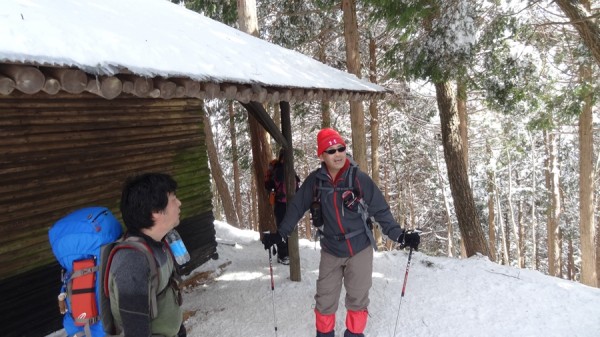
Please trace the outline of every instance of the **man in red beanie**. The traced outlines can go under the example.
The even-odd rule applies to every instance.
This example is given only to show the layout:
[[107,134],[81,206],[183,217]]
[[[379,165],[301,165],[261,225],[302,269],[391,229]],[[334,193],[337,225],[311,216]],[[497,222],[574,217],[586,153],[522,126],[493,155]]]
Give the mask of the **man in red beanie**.
[[288,207],[277,233],[265,235],[262,240],[266,250],[278,242],[285,241],[305,212],[310,209],[314,225],[320,234],[321,254],[315,299],[316,337],[334,337],[335,317],[343,284],[346,291],[345,305],[347,310],[345,337],[363,337],[368,315],[369,293],[372,283],[373,251],[370,247],[376,248],[368,218],[372,216],[381,226],[383,232],[388,238],[417,250],[420,241],[418,233],[403,230],[393,217],[381,191],[369,176],[358,169],[346,155],[346,143],[336,130],[329,128],[319,130],[317,137],[317,154],[321,162],[321,167],[310,174],[300,188]]

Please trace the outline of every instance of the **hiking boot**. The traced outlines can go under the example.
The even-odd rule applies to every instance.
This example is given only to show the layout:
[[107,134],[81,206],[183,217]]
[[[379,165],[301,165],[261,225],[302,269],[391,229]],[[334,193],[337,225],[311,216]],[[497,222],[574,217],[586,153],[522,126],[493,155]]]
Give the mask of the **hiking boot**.
[[280,257],[277,258],[277,262],[281,264],[288,265],[289,265],[290,261],[289,263],[289,257],[285,256],[287,257],[280,258]]

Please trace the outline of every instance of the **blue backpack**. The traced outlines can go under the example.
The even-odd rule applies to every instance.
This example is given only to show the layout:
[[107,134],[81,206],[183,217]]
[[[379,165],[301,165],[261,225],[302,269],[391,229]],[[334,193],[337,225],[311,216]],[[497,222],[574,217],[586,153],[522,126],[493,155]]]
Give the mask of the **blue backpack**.
[[[114,252],[119,249],[124,248],[135,249],[145,253],[149,263],[152,280],[151,287],[156,295],[158,286],[158,273],[155,260],[149,248],[143,243],[141,238],[133,237],[122,240],[122,225],[106,207],[87,207],[75,211],[58,220],[49,230],[49,239],[52,250],[57,260],[62,267],[62,287],[58,297],[60,311],[64,314],[63,325],[68,336],[102,337],[117,333],[111,312],[107,284],[107,271]],[[149,299],[152,304],[156,304],[156,297]],[[156,311],[153,307],[152,317],[156,315]]]

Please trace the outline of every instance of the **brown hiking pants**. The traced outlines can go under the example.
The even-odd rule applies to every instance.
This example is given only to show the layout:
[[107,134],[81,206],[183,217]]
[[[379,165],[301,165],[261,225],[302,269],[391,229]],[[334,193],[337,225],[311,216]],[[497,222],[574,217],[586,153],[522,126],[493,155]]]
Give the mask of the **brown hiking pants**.
[[348,310],[357,311],[366,310],[369,303],[369,291],[372,285],[373,253],[374,252],[370,245],[352,257],[336,257],[322,250],[319,268],[319,275],[317,281],[317,291],[315,296],[316,304],[315,309],[325,315],[334,314],[337,310],[341,292],[342,282],[346,290],[345,305]]

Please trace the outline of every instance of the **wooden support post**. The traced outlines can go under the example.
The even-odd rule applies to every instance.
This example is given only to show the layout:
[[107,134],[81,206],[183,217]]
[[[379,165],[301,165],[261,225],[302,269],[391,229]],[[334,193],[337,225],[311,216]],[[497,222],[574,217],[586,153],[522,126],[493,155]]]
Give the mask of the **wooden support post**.
[[[290,203],[293,199],[295,195],[295,190],[296,182],[295,177],[293,149],[292,145],[293,143],[292,138],[290,106],[289,102],[284,101],[280,102],[281,124],[281,128],[283,136],[286,140],[284,164],[286,194],[287,202]],[[290,263],[290,280],[300,282],[301,280],[301,269],[299,252],[298,231],[297,225],[288,239],[288,244]]]

